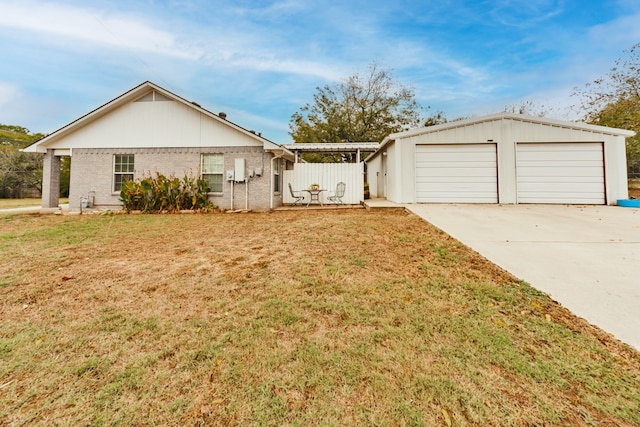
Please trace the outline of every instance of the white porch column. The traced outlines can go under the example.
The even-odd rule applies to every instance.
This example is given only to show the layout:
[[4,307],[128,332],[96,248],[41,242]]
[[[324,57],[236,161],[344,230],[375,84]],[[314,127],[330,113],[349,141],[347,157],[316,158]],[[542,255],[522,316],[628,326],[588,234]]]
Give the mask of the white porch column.
[[43,163],[42,201],[42,208],[57,208],[59,205],[60,183],[60,157],[54,155],[54,151],[49,148],[44,156]]

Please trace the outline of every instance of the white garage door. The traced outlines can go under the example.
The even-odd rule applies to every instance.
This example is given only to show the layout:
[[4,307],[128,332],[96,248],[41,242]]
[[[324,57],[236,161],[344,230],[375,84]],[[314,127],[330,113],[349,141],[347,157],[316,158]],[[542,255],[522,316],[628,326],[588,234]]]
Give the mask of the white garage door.
[[517,148],[517,169],[518,203],[582,204],[605,204],[604,168],[603,163],[603,143],[518,143]]
[[416,202],[469,203],[498,203],[496,148],[496,144],[443,144],[441,145],[416,145]]

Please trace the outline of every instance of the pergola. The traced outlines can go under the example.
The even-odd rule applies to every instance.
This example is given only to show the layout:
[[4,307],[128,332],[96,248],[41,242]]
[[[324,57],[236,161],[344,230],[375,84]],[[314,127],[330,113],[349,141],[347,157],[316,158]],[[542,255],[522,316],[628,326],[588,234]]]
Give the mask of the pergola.
[[328,152],[337,153],[356,153],[356,163],[360,163],[361,159],[361,153],[364,152],[370,153],[375,152],[381,144],[373,142],[351,142],[347,143],[297,143],[281,145],[285,148],[295,153],[295,162],[299,163],[299,153],[307,152],[308,153]]

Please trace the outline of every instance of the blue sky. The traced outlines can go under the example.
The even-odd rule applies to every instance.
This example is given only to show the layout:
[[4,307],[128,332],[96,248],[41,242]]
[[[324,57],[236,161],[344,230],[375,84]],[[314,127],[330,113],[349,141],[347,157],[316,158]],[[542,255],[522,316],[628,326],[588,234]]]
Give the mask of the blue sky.
[[573,89],[607,73],[616,59],[640,40],[640,2],[633,0],[320,0],[101,0],[0,0],[0,123],[25,126],[33,132],[50,133],[145,81],[151,81],[214,112],[225,111],[229,119],[278,143],[289,143],[289,118],[306,103],[311,102],[317,86],[331,85],[352,74],[365,72],[373,60],[392,72],[397,81],[414,88],[419,104],[429,108],[424,115],[442,110],[448,118],[490,114],[526,100],[551,109],[551,117],[576,120],[578,113],[569,109],[578,100],[571,96]]

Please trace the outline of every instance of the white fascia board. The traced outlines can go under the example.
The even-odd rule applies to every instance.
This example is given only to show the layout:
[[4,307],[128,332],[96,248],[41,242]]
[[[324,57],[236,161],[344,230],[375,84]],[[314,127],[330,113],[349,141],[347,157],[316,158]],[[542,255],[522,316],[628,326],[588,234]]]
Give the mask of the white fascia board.
[[389,135],[389,139],[400,139],[445,130],[468,126],[490,121],[507,120],[518,121],[563,128],[581,130],[609,135],[630,137],[636,134],[634,131],[595,125],[578,122],[571,122],[554,119],[511,113],[500,113],[481,117],[455,121],[433,126],[417,128]]
[[274,143],[268,140],[264,140],[264,149],[266,152],[270,152],[278,155],[292,161],[295,159],[294,153],[290,151],[286,148],[280,145]]
[[342,151],[345,152],[350,152],[358,150],[365,151],[374,151],[378,149],[380,144],[373,142],[351,142],[349,143],[300,143],[288,144],[282,145],[287,149],[295,151],[312,151],[319,152],[324,151],[331,152],[329,151],[338,152]]
[[397,135],[400,133],[395,133],[397,134],[392,134],[384,138],[382,142],[379,145],[378,149],[375,151],[366,159],[363,161],[366,163],[370,160],[374,159],[385,147],[388,143],[395,141],[395,135]]
[[46,153],[46,149],[37,144],[39,142],[35,142],[28,146],[19,150],[19,151],[29,153]]

